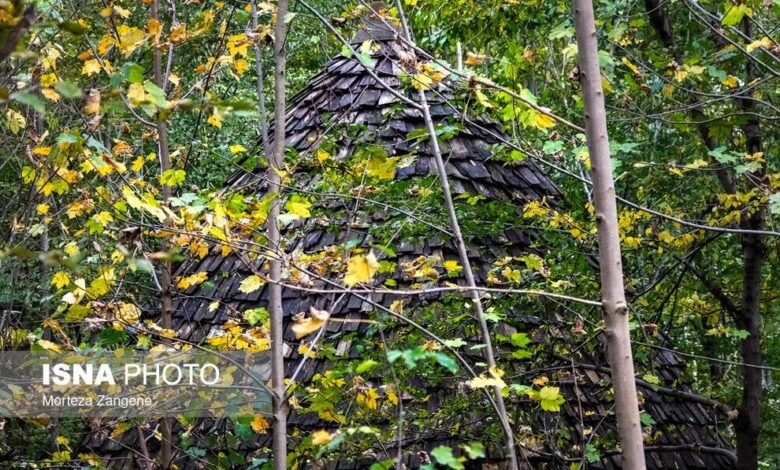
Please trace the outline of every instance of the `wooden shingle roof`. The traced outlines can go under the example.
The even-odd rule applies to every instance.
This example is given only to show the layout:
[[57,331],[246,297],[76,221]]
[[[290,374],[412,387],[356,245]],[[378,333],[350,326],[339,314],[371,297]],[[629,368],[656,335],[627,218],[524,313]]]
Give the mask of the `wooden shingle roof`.
[[[400,63],[414,61],[415,53],[389,36],[368,45],[375,72],[386,85],[379,84],[356,58],[335,57],[292,98],[286,116],[287,145],[293,152],[291,191],[318,192],[331,188],[316,150],[328,147],[328,165],[344,165],[346,174],[359,149],[375,144],[390,156],[408,159],[389,182],[375,182],[381,192],[382,184],[399,186],[406,195],[436,176],[429,141],[413,134],[424,127],[421,111],[406,105],[384,87],[416,100]],[[375,278],[376,291],[365,296],[313,293],[290,287],[283,288],[287,377],[293,376],[301,361],[300,345],[311,338],[295,339],[292,316],[315,306],[341,321],[329,321],[318,356],[307,360],[296,376],[299,383],[308,384],[334,364],[358,360],[379,346],[377,321],[377,304],[389,308],[401,297],[382,291],[383,284],[405,289],[421,281],[403,268],[424,257],[440,275],[426,278],[426,287],[464,282],[459,276],[446,276],[442,261],[457,260],[457,251],[446,233],[420,233],[404,229],[412,219],[386,206],[320,196],[314,205],[328,212],[327,220],[317,216],[292,222],[283,231],[286,253],[315,255],[332,249],[339,253],[388,245],[387,231],[392,232],[392,250],[377,251],[379,259],[396,265]],[[534,401],[518,396],[507,400],[525,468],[569,468],[570,460],[583,457],[587,443],[613,443],[599,448],[598,457],[587,468],[620,469],[607,363],[599,340],[594,347],[582,347],[586,340],[571,333],[569,324],[554,315],[530,314],[521,303],[503,300],[504,321],[498,325],[502,336],[524,331],[532,341],[534,364],[544,364],[544,369],[531,369],[521,362],[508,371],[527,384],[544,375],[560,388],[566,400],[560,412],[542,412]],[[447,82],[426,92],[436,124],[453,126],[452,134],[441,142],[453,191],[515,206],[519,214],[524,203],[545,198],[558,200],[562,193],[531,159],[513,165],[498,157],[505,134],[500,125],[487,117],[464,115],[447,102],[455,96],[457,83]],[[704,469],[711,470],[733,468],[733,457],[717,428],[723,419],[706,399],[698,399],[684,379],[685,361],[670,351],[651,352],[648,362],[661,383],[638,382],[645,413],[654,424],[647,426],[647,468]],[[262,256],[240,257],[233,253],[224,256],[217,245],[204,258],[181,265],[177,275],[206,272],[210,281],[176,293],[172,326],[180,338],[200,343],[230,318],[240,318],[240,311],[267,306],[268,285],[246,295],[239,290],[240,282],[255,271],[266,272]],[[403,397],[409,408],[426,412],[429,420],[406,422],[403,458],[408,468],[419,467],[432,447],[445,443],[456,449],[461,442],[489,439],[479,433],[496,425],[474,392],[461,390],[457,382],[430,384],[412,374],[403,380],[431,394],[423,401],[414,396]],[[466,236],[477,282],[485,285],[496,260],[527,254],[534,243],[534,235],[516,224],[509,224],[497,234]],[[85,446],[115,462],[117,468],[134,468],[137,435],[131,430],[114,442],[103,429],[93,434]],[[413,297],[404,305],[404,313],[422,322],[457,312],[468,318],[468,307],[449,311],[453,295],[439,292]],[[339,427],[304,408],[290,413],[291,449],[315,429]],[[328,463],[335,468],[364,468],[394,453],[392,435],[382,451],[376,445]],[[263,196],[267,192],[263,166],[234,174],[228,181],[228,190]],[[227,426],[223,421],[201,420],[192,433],[204,436],[219,434]],[[254,441],[242,444],[241,452],[248,454],[270,445],[270,436],[255,436]],[[394,322],[384,333],[403,342],[410,328]],[[307,279],[309,290],[329,289],[327,270],[321,279]],[[488,445],[486,462],[501,463],[501,445]],[[449,405],[451,398],[470,394],[477,406]],[[199,468],[197,460],[180,454],[179,468]],[[381,428],[392,425],[379,415],[372,424]],[[159,444],[147,435],[150,452],[155,453]],[[475,363],[480,361],[479,352],[465,352]],[[454,406],[445,417],[436,413],[445,406]],[[217,310],[209,307],[216,299],[222,303]],[[349,409],[351,403],[339,403],[338,409]],[[499,345],[503,357],[512,351]],[[499,296],[487,301],[499,303]]]

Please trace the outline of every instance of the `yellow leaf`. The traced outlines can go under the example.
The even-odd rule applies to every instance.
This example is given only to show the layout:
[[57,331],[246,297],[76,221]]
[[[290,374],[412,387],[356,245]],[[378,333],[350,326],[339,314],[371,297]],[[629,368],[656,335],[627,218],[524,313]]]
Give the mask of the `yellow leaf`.
[[168,40],[175,44],[183,43],[186,39],[187,33],[187,25],[184,23],[180,23],[172,28],[168,36]]
[[246,152],[247,150],[244,146],[237,144],[236,144],[228,146],[231,153],[236,154]]
[[472,388],[477,389],[477,388],[496,387],[502,389],[506,387],[506,383],[499,377],[491,377],[483,373],[471,380],[469,384]]
[[493,108],[494,106],[493,105],[482,91],[478,89],[475,90],[475,95],[478,101],[483,107],[488,108]]
[[532,114],[532,125],[538,128],[545,129],[550,128],[555,126],[555,120],[551,117],[547,115],[540,112],[535,112],[535,110]]
[[146,32],[150,37],[154,38],[154,42],[157,43],[162,31],[162,26],[156,19],[152,18],[148,22],[146,28]]
[[79,249],[78,245],[72,242],[65,246],[64,251],[67,255],[71,257],[74,256],[79,253]]
[[108,212],[107,211],[103,211],[98,214],[97,214],[93,217],[95,221],[99,223],[100,225],[105,226],[110,222],[114,220],[112,215]]
[[90,76],[94,74],[98,74],[101,70],[100,62],[96,59],[90,59],[83,63],[81,74],[84,75]]
[[61,352],[61,350],[60,346],[50,341],[43,339],[37,340],[37,344],[44,349],[50,351],[57,352],[57,353]]
[[244,59],[239,59],[234,61],[233,66],[237,74],[237,75],[242,76],[248,70],[249,66],[248,62]]
[[26,120],[24,116],[18,112],[11,109],[6,111],[6,122],[8,127],[15,136],[22,128],[26,127]]
[[125,25],[121,25],[117,28],[118,38],[117,44],[119,49],[127,58],[131,53],[142,45],[144,40],[144,33],[141,29]]
[[310,307],[310,316],[305,318],[303,313],[298,314],[292,327],[291,327],[297,339],[299,339],[310,334],[315,331],[321,328],[329,317],[330,313],[326,311],[317,309],[313,307]]
[[216,114],[212,114],[207,120],[208,123],[213,126],[219,128],[221,128],[222,124],[222,120],[221,117]]
[[43,203],[36,205],[36,212],[41,215],[44,215],[48,213],[50,206],[47,204]]
[[448,274],[455,274],[460,273],[463,269],[463,267],[459,265],[458,261],[454,260],[448,260],[443,263],[443,267],[447,270]]
[[311,216],[310,207],[311,209],[312,204],[302,197],[297,195],[293,195],[285,204],[285,208],[291,213],[301,218],[306,218]]
[[728,86],[729,88],[733,88],[737,87],[739,83],[737,77],[736,77],[732,75],[728,75],[721,83],[724,85]]
[[105,34],[100,40],[98,44],[98,54],[102,56],[106,54],[111,47],[115,44],[114,38],[108,34]]
[[251,275],[242,281],[239,287],[239,291],[246,294],[252,293],[262,287],[266,282],[257,275]]
[[251,422],[251,427],[256,433],[261,434],[266,434],[270,426],[267,420],[263,417],[257,414]]
[[423,72],[412,75],[412,85],[415,89],[424,91],[430,89],[431,85],[433,84],[433,80],[430,76]]
[[138,156],[133,162],[131,166],[131,169],[136,172],[139,172],[143,167],[145,160],[142,156]]
[[327,444],[332,440],[332,435],[328,431],[324,430],[319,430],[312,433],[312,444],[320,446]]
[[46,156],[50,155],[51,151],[51,147],[37,147],[32,150],[33,154]]
[[379,267],[379,263],[372,251],[367,255],[360,255],[352,256],[348,262],[347,272],[344,281],[346,285],[351,287],[359,283],[369,283],[372,279]]
[[69,274],[65,272],[60,271],[53,275],[51,280],[51,284],[56,286],[59,289],[63,288],[70,284],[71,278]]
[[767,49],[772,46],[772,40],[768,37],[763,37],[762,39],[756,40],[747,45],[746,48],[747,52],[751,53],[756,49],[760,47]]
[[42,75],[41,76],[39,80],[41,86],[44,87],[50,87],[52,86],[58,81],[55,73],[50,73]]
[[230,55],[234,57],[238,55],[246,57],[248,53],[248,49],[251,44],[247,37],[247,35],[242,33],[243,34],[231,35],[228,40],[227,45]]
[[468,51],[466,59],[464,62],[465,65],[480,65],[484,63],[487,59],[487,55],[476,54]]
[[640,71],[639,71],[638,67],[625,57],[622,58],[622,63],[627,67],[635,74],[639,74]]
[[127,96],[130,102],[131,106],[135,107],[143,103],[146,98],[146,94],[143,85],[138,83],[131,83],[128,89]]

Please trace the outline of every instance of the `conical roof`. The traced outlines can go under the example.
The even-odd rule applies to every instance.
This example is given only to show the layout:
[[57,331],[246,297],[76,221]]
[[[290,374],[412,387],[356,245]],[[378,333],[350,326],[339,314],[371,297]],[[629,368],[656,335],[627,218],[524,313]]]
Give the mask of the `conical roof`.
[[[436,323],[439,333],[462,337],[467,345],[477,341],[468,305],[458,293],[436,291],[405,299],[387,290],[464,284],[456,269],[446,269],[446,262],[459,259],[446,225],[422,113],[398,97],[417,102],[409,77],[417,70],[417,53],[390,34],[369,28],[356,44],[362,57],[335,57],[292,98],[286,115],[289,179],[286,191],[312,205],[312,217],[293,220],[283,229],[284,249],[289,255],[283,292],[287,374],[302,384],[323,387],[321,378],[338,364],[346,398],[324,411],[322,404],[304,403],[290,414],[291,449],[314,430],[341,427],[331,416],[354,414],[356,393],[373,388],[381,402],[388,399],[384,348],[401,350],[424,343],[412,329],[382,313],[378,306],[398,311],[402,299],[404,314],[426,325]],[[590,343],[573,333],[564,319],[527,311],[529,304],[496,295],[487,300],[489,308],[501,309],[496,329],[506,338],[520,332],[530,340],[538,369],[516,360],[509,372],[525,384],[544,377],[559,387],[566,401],[559,412],[542,411],[536,402],[519,396],[509,399],[510,412],[525,468],[566,468],[588,450],[583,443],[598,443],[592,468],[620,468],[619,458],[614,451],[616,440],[607,362],[600,341]],[[486,117],[465,112],[448,103],[458,95],[461,84],[447,79],[425,92],[441,139],[448,177],[458,199],[477,281],[483,285],[504,275],[496,271],[496,261],[513,262],[535,250],[534,237],[519,219],[523,205],[529,201],[561,198],[561,192],[531,159],[511,164],[501,125]],[[733,457],[716,429],[720,418],[712,406],[692,393],[684,378],[684,362],[674,352],[660,351],[649,357],[660,384],[638,383],[648,421],[648,468],[708,469],[733,468]],[[487,440],[487,462],[502,462],[500,436],[486,406],[462,387],[465,375],[443,380],[429,379],[407,370],[401,388],[419,391],[400,395],[410,413],[420,413],[405,424],[404,457],[407,468],[419,467],[434,446],[445,444],[458,451],[461,442]],[[206,272],[209,282],[181,290],[174,299],[173,328],[182,339],[197,342],[205,340],[230,319],[239,319],[243,311],[267,306],[268,286],[246,294],[239,287],[247,276],[266,269],[262,256],[239,256],[216,245],[200,259],[181,266],[177,275]],[[375,291],[360,296],[328,293],[336,266],[358,251],[375,253],[383,265],[374,281]],[[393,406],[378,405],[378,410],[362,410],[388,441],[356,449],[331,465],[340,468],[363,468],[394,454]],[[292,329],[293,317],[313,307],[330,312],[335,321],[329,322],[315,356],[299,366],[312,337],[297,339]],[[136,436],[132,430],[116,441],[97,431],[87,446],[131,468]],[[265,167],[236,173],[228,181],[228,190],[254,195],[248,206],[266,196]],[[373,350],[382,368],[359,375],[349,366],[370,357]],[[205,436],[224,432],[226,423],[204,420],[191,432]],[[492,204],[497,225],[469,207]],[[261,435],[242,448],[246,454],[271,443]],[[462,349],[473,362],[480,362],[479,349]],[[301,276],[293,266],[303,266],[320,276]],[[197,468],[197,460],[183,457],[181,468]],[[516,348],[499,344],[500,354],[505,357]],[[156,441],[149,439],[150,452],[155,452]]]

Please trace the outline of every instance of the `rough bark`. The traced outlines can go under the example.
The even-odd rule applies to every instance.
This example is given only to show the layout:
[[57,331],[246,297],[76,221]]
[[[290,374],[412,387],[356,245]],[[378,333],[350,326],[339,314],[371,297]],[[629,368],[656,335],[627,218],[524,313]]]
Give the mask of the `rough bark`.
[[279,170],[282,166],[285,148],[285,131],[286,51],[287,27],[286,20],[288,0],[279,0],[277,10],[277,18],[275,27],[274,54],[275,71],[274,76],[274,137],[272,150],[268,156],[269,164],[268,177],[270,193],[278,195],[269,212],[267,222],[268,241],[271,250],[278,254],[270,259],[270,268],[269,307],[271,327],[271,343],[272,365],[271,380],[273,400],[273,461],[275,470],[282,470],[286,468],[287,452],[287,406],[284,379],[284,344],[283,340],[284,324],[282,305],[281,270],[281,256],[280,233],[278,222],[280,201],[278,197],[281,185],[281,178]]
[[[748,332],[748,336],[741,341],[740,348],[744,364],[742,369],[743,381],[742,400],[738,409],[739,413],[735,423],[737,442],[738,470],[758,469],[758,455],[761,415],[761,403],[763,392],[763,380],[762,371],[758,366],[762,365],[760,299],[762,283],[762,269],[766,255],[765,239],[762,235],[745,234],[740,237],[743,257],[743,282],[740,314],[737,318],[737,327]],[[763,151],[760,121],[752,114],[741,127],[745,137],[747,153],[754,154]],[[761,230],[766,226],[766,207],[762,206],[740,224],[744,229]],[[766,184],[766,162],[759,169],[751,173],[749,180],[759,187]],[[754,111],[755,101],[745,98],[738,99],[739,108],[746,113]],[[746,61],[745,83],[751,83],[754,78],[752,61]],[[750,19],[745,17],[742,24],[743,33],[750,38]]]
[[605,107],[598,56],[598,48],[592,0],[573,0],[576,33],[579,55],[579,66],[585,112],[586,134],[593,174],[594,199],[598,224],[599,256],[606,339],[613,386],[615,391],[615,409],[617,417],[618,432],[622,449],[622,467],[628,470],[642,470],[646,468],[637,397],[623,278],[614,183],[610,158]]

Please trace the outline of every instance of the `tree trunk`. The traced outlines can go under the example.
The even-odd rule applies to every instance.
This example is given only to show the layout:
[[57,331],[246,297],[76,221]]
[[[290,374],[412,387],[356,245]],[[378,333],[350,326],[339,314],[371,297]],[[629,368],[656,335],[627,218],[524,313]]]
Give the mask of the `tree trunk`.
[[282,470],[286,469],[287,451],[287,414],[286,391],[284,381],[284,344],[283,340],[284,324],[282,305],[281,270],[281,260],[282,250],[278,223],[280,198],[281,177],[278,170],[282,167],[285,149],[285,95],[286,51],[287,29],[286,20],[288,0],[278,0],[277,15],[275,29],[274,52],[275,73],[274,78],[274,138],[272,151],[268,153],[269,167],[268,173],[269,193],[278,195],[268,214],[267,225],[269,248],[275,253],[270,260],[269,313],[270,311],[272,368],[271,377],[274,421],[273,428],[273,461],[275,470]]
[[618,432],[622,449],[623,468],[629,470],[645,470],[645,460],[635,381],[626,303],[624,289],[615,193],[609,150],[605,107],[598,56],[598,48],[592,0],[573,0],[576,34],[579,53],[579,64],[584,103],[587,141],[592,165],[594,197],[597,218],[602,297],[605,319],[605,332],[615,398]]
[[[740,314],[736,320],[737,327],[748,332],[748,336],[741,341],[740,348],[744,365],[742,369],[743,377],[742,399],[735,424],[737,441],[737,469],[742,470],[758,469],[758,451],[761,416],[761,402],[763,391],[763,380],[762,371],[758,366],[762,365],[760,296],[762,284],[762,267],[766,256],[763,235],[743,234],[741,240],[743,259],[743,282]],[[762,139],[759,120],[754,116],[750,116],[742,126],[746,141],[746,151],[751,155],[763,151]],[[741,224],[742,229],[763,230],[766,224],[766,205],[762,206]],[[766,162],[761,167],[751,174],[753,180],[757,181],[756,186],[766,184]],[[741,97],[738,102],[742,111],[746,113],[754,112],[755,101]],[[746,64],[745,83],[751,83],[754,77],[752,61],[747,60]],[[742,23],[742,28],[747,37],[751,36],[750,19],[746,17]]]
[[[171,262],[167,257],[162,266],[160,277],[160,303],[161,307],[160,326],[167,329],[171,328],[171,311],[172,307],[171,288]],[[158,112],[155,121],[158,137],[158,154],[161,175],[171,168],[169,152],[167,125]],[[161,464],[165,469],[172,463],[172,424],[170,418],[162,418],[161,423]],[[163,90],[164,84],[164,77],[162,71],[162,55],[159,43],[154,43],[153,48],[153,75],[154,83]],[[160,22],[159,15],[159,0],[154,0],[151,7],[151,15],[154,20]],[[162,185],[163,203],[167,204],[172,194],[170,186]],[[163,238],[162,251],[167,253],[170,247],[167,238]],[[171,225],[166,221],[165,226]]]

